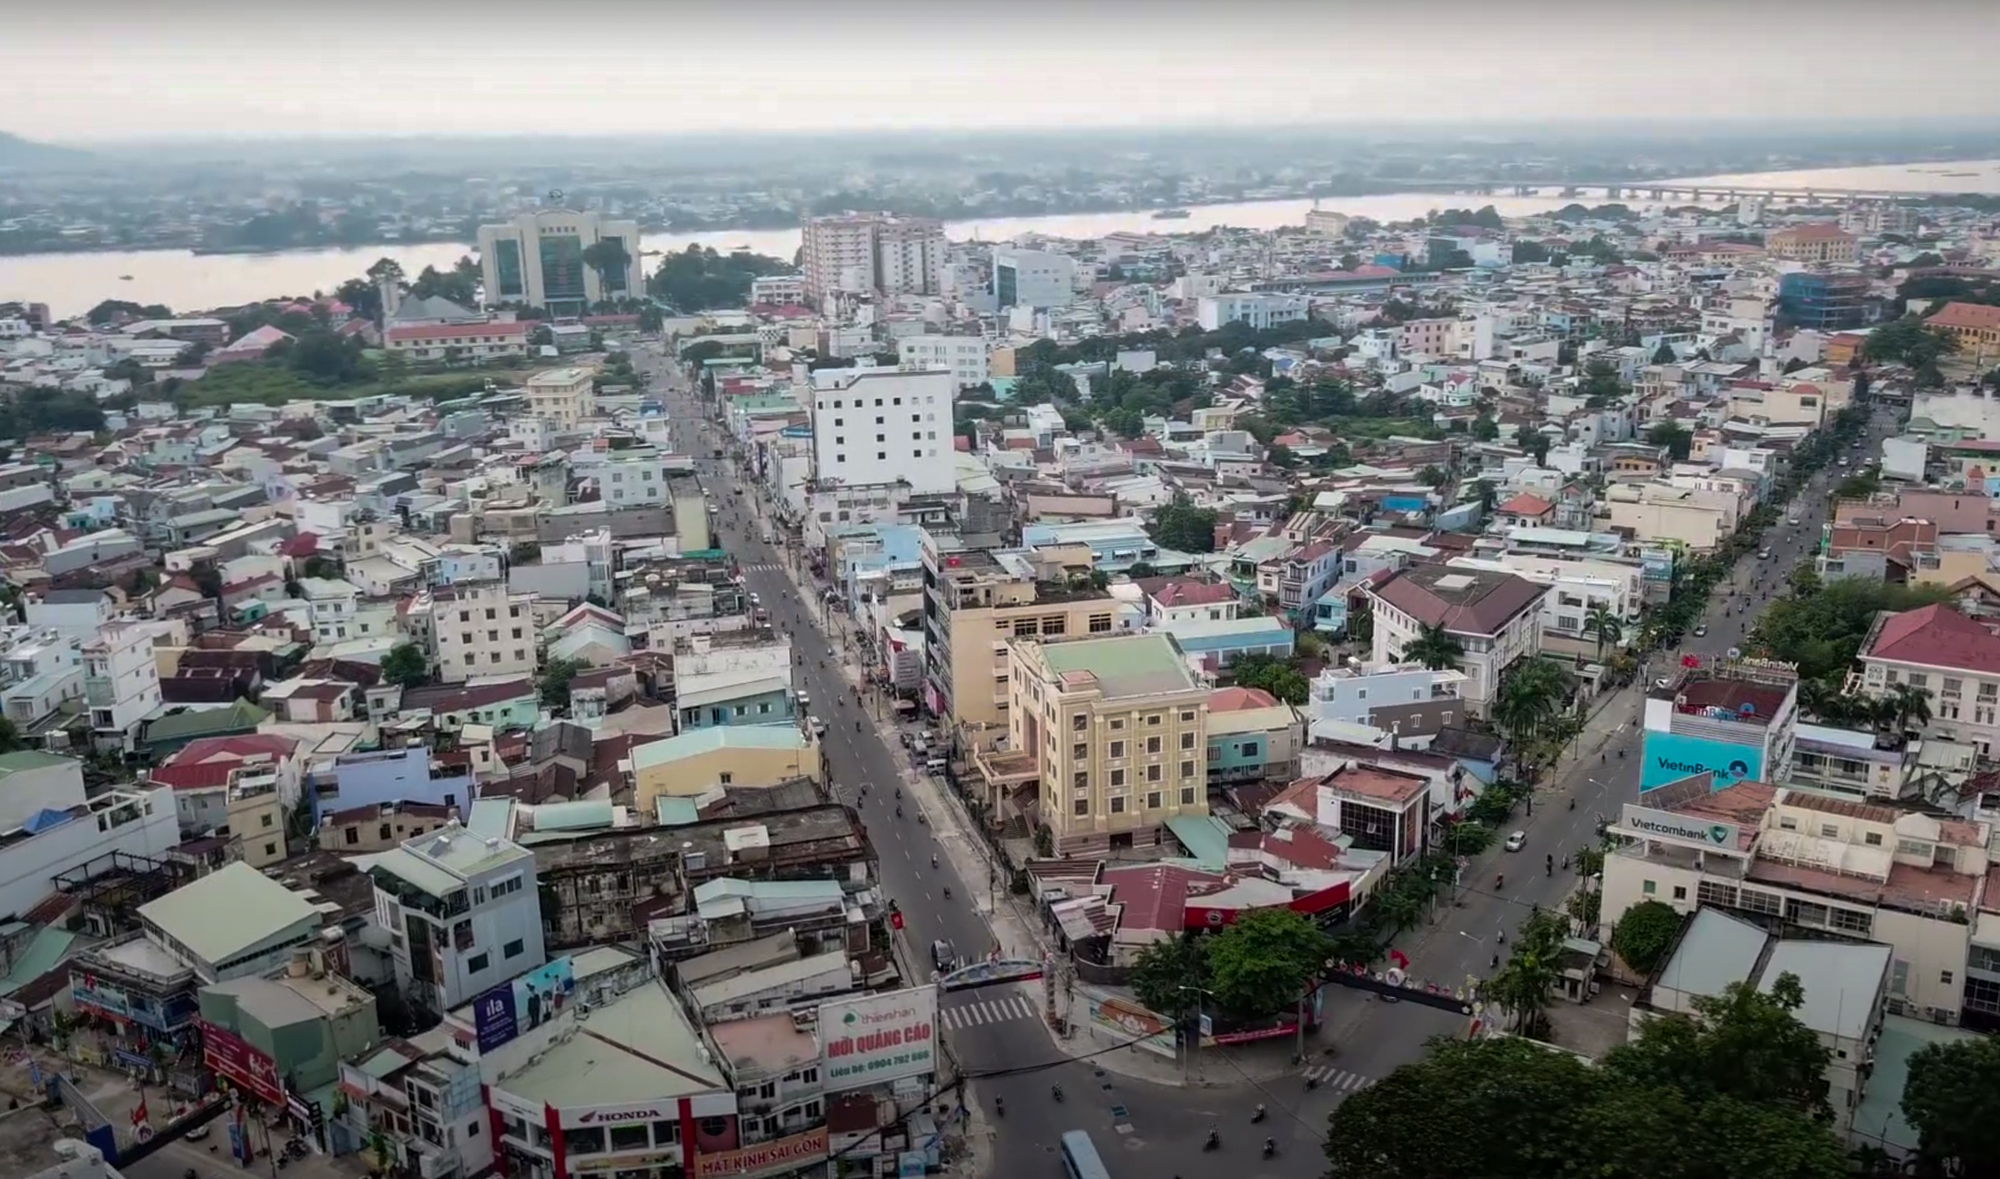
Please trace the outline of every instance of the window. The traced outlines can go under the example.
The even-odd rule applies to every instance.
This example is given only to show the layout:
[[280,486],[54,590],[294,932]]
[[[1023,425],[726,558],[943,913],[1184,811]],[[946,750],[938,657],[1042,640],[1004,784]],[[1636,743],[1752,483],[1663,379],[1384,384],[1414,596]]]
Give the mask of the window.
[[1646,880],[1642,882],[1642,894],[1649,896],[1654,895],[1656,891],[1656,883],[1651,880]]
[[1864,834],[1864,843],[1868,846],[1881,846],[1884,841],[1883,835],[1879,832],[1868,832]]
[[490,961],[488,953],[482,952],[467,958],[466,965],[468,973],[478,973],[487,970]]
[[260,815],[261,826],[267,828],[273,825],[273,819],[271,814],[267,812]]
[[1121,740],[1115,740],[1110,742],[1108,752],[1108,757],[1115,759],[1122,759],[1125,755],[1125,742]]
[[503,944],[503,957],[508,959],[519,957],[524,951],[524,940],[518,939]]
[[1158,755],[1162,750],[1162,741],[1160,737],[1153,736],[1146,739],[1146,753],[1150,755]]
[[1189,732],[1185,732],[1181,735],[1180,746],[1182,750],[1192,750],[1195,746],[1196,734]]
[[1078,713],[1072,716],[1072,730],[1075,732],[1082,732],[1086,730],[1088,726],[1088,719],[1087,714],[1082,713]]
[[1087,790],[1089,787],[1089,776],[1087,771],[1080,771],[1073,774],[1073,788],[1077,790]]
[[1087,817],[1089,813],[1089,799],[1080,798],[1074,801],[1073,810],[1073,814],[1078,817]]
[[1195,772],[1195,762],[1190,760],[1181,761],[1180,774],[1181,778],[1189,778],[1194,776]]
[[731,785],[733,781],[733,773],[725,771],[719,773],[719,784],[726,786]]
[[264,854],[267,856],[273,856],[277,855],[277,844],[268,841],[264,846]]
[[1160,808],[1162,804],[1162,794],[1158,791],[1152,791],[1147,794],[1146,799],[1146,807],[1150,810],[1156,810]]
[[1088,617],[1087,628],[1089,633],[1104,633],[1112,630],[1112,622],[1110,614],[1093,614]]
[[345,843],[351,845],[359,843],[358,829],[351,826],[345,829]]
[[1125,808],[1126,799],[1122,796],[1113,796],[1110,800],[1110,811],[1114,814],[1120,814],[1125,812]]
[[379,826],[378,838],[385,840],[392,838],[392,829],[391,824],[384,823]]
[[1088,747],[1087,743],[1078,743],[1073,745],[1072,752],[1072,758],[1076,760],[1084,760],[1088,758]]
[[1181,805],[1186,806],[1193,805],[1195,801],[1195,790],[1191,787],[1183,787],[1180,792],[1180,801]]
[[1114,769],[1109,772],[1110,780],[1109,784],[1113,787],[1122,787],[1125,783],[1125,771],[1122,769]]
[[1146,766],[1146,779],[1150,782],[1157,782],[1161,780],[1162,774],[1162,767],[1157,764]]
[[1675,900],[1680,901],[1684,901],[1688,895],[1685,886],[1676,885],[1673,889],[1673,895]]

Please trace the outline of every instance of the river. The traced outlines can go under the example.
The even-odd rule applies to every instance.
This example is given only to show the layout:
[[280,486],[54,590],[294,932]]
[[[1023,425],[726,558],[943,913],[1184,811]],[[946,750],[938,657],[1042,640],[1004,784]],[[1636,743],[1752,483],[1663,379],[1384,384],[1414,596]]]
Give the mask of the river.
[[[326,290],[363,273],[377,258],[392,257],[411,275],[430,265],[445,269],[470,250],[460,243],[438,243],[412,246],[375,246],[352,250],[310,250],[271,254],[199,256],[175,250],[0,256],[0,298],[46,302],[57,317],[78,314],[108,297],[188,311]],[[1315,202],[1298,199],[1195,206],[1187,219],[1153,221],[1150,209],[952,222],[946,229],[955,240],[1006,241],[1028,233],[1084,239],[1121,231],[1183,233],[1221,226],[1268,229],[1300,224]],[[2000,160],[1701,177],[1703,183],[1800,187],[1974,191],[2000,194]],[[1492,205],[1504,216],[1518,216],[1549,211],[1570,202],[1563,198],[1404,193],[1321,200],[1319,207],[1386,222],[1412,219],[1438,207]],[[723,249],[742,247],[789,260],[800,243],[798,229],[651,234],[641,240],[645,251],[678,251],[693,243]]]

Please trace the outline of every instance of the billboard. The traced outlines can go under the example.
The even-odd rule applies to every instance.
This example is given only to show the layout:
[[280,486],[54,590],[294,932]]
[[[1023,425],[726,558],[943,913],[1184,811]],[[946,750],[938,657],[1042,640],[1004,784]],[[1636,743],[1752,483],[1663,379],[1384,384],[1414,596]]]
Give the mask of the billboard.
[[822,1087],[830,1093],[931,1073],[935,1068],[938,989],[926,986],[906,990],[847,998],[824,1003],[818,1009],[818,1025],[822,1048]]
[[275,1107],[285,1104],[286,1097],[273,1059],[238,1036],[205,1020],[198,1020],[202,1036],[203,1063],[210,1071],[259,1100]]
[[1625,803],[1622,808],[1622,827],[1648,835],[1701,845],[1734,849],[1738,847],[1741,828],[1735,824]]
[[475,1025],[479,1050],[485,1053],[546,1022],[564,1008],[574,988],[572,960],[566,955],[482,994],[473,1001]]
[[1133,1001],[1117,997],[1092,998],[1088,1002],[1088,1021],[1093,1029],[1107,1032],[1114,1043],[1130,1045],[1171,1059],[1177,1056],[1177,1038],[1172,1024]]
[[1744,780],[1759,780],[1762,768],[1762,746],[1735,744],[1653,730],[1646,730],[1642,757],[1641,792],[1649,791],[1695,774],[1713,773],[1713,788],[1718,790]]

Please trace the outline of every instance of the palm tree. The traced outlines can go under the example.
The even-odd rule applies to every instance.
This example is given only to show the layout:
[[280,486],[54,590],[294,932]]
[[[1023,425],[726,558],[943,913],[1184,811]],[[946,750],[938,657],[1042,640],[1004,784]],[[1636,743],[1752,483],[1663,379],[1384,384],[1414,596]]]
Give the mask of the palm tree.
[[1574,679],[1568,668],[1551,659],[1535,657],[1518,662],[1510,669],[1490,707],[1490,719],[1503,730],[1517,748],[1526,747],[1533,738],[1542,734],[1552,721],[1565,713],[1573,693]]
[[1799,688],[1799,709],[1803,714],[1816,720],[1825,719],[1836,709],[1842,697],[1830,684],[1823,680],[1807,680],[1801,682]]
[[1423,624],[1416,637],[1403,648],[1402,659],[1406,662],[1417,662],[1432,670],[1456,668],[1464,653],[1463,645],[1441,625]]
[[1913,730],[1922,731],[1932,720],[1928,690],[1906,683],[1891,684],[1883,699],[1884,719],[1894,724],[1896,733],[1902,734]]
[[1481,985],[1481,995],[1510,1012],[1515,1032],[1532,1036],[1540,1034],[1544,1027],[1552,990],[1560,975],[1564,941],[1567,934],[1566,921],[1554,913],[1537,912],[1525,922],[1516,937],[1513,952],[1498,972]]
[[1623,637],[1623,621],[1609,608],[1601,603],[1590,608],[1585,620],[1584,631],[1596,638],[1596,658],[1602,661],[1604,648],[1607,642],[1616,645]]

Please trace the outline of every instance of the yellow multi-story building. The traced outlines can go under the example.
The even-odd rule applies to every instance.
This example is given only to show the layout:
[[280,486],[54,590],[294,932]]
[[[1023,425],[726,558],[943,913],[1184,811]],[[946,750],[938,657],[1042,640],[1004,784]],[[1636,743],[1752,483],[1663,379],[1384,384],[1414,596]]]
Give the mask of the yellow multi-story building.
[[1162,828],[1171,818],[1208,814],[1206,779],[1208,690],[1197,681],[1179,644],[1167,633],[1146,633],[1050,642],[1020,639],[1009,641],[1009,752],[1032,759],[1039,788],[1039,818],[1051,832],[1056,855],[1091,854],[1159,843]]
[[1775,258],[1804,263],[1853,264],[1858,258],[1858,239],[1833,223],[1812,223],[1775,231],[1767,235],[1765,245],[1768,254]]
[[595,413],[594,372],[590,368],[572,367],[547,370],[533,374],[525,382],[529,414],[559,429],[575,429]]
[[1006,643],[1015,638],[1065,638],[1110,634],[1138,627],[1143,612],[1094,587],[1088,576],[1093,565],[1091,549],[1081,544],[1022,550],[962,549],[951,535],[926,533],[923,543],[926,704],[933,714],[950,718],[964,746],[977,748],[1005,731],[1011,701]]

